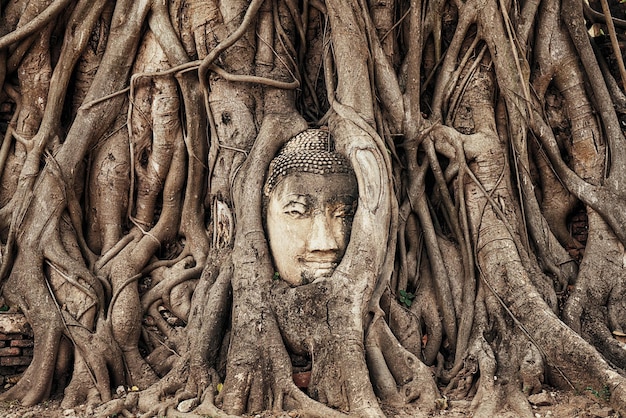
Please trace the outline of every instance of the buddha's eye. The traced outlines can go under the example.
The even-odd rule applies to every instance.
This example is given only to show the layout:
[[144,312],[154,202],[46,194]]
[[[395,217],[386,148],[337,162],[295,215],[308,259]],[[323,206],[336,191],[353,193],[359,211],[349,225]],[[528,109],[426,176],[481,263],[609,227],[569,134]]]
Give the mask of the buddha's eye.
[[352,204],[342,204],[337,207],[333,212],[333,216],[339,218],[350,218],[354,216],[356,204],[354,203]]
[[285,214],[293,218],[298,219],[306,217],[308,212],[307,206],[299,202],[291,202],[285,206],[284,211]]

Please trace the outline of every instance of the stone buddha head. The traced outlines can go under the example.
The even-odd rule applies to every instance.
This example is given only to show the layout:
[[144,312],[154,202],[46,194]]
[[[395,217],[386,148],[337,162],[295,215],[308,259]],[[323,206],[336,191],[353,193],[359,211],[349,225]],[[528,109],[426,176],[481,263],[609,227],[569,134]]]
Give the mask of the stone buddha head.
[[318,279],[330,277],[341,260],[348,245],[353,218],[356,208],[358,193],[356,177],[347,159],[341,154],[335,151],[332,139],[327,131],[316,129],[309,129],[290,139],[282,148],[270,164],[264,189],[266,208],[266,225],[270,248],[275,267],[281,279],[294,286],[310,283]]

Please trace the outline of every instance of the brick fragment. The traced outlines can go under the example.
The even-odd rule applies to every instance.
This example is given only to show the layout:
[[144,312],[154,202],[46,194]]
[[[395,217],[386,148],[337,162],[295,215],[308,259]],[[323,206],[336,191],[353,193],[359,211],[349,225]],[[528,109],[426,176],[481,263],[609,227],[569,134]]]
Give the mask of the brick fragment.
[[0,348],[0,357],[17,356],[21,355],[21,349],[17,347],[3,347],[5,348]]
[[18,356],[14,357],[0,357],[0,365],[5,366],[23,366],[28,365],[31,363],[32,359],[31,357],[25,356]]
[[11,340],[10,345],[12,347],[33,347],[34,343],[34,341],[29,339],[24,339],[20,340]]

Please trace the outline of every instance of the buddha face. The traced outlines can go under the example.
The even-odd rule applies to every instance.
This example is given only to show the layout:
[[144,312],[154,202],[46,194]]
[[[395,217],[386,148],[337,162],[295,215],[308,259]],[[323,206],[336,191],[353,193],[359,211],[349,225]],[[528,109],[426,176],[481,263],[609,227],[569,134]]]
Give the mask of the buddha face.
[[281,278],[293,286],[311,283],[317,279],[330,277],[341,260],[348,245],[353,216],[356,208],[357,188],[356,180],[352,174],[340,173],[318,174],[303,172],[297,172],[285,176],[270,193],[267,208],[267,229],[270,247],[276,268]]

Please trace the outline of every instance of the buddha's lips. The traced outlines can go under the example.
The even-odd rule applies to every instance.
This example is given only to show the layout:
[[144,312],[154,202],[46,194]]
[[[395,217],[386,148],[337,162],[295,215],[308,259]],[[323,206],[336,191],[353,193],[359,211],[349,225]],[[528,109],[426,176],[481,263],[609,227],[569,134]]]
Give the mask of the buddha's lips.
[[308,267],[309,268],[315,270],[333,270],[337,267],[338,263],[338,262],[333,259],[333,261],[311,260],[302,260],[302,263]]

